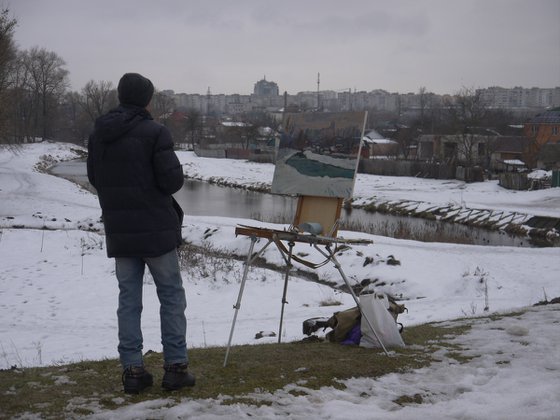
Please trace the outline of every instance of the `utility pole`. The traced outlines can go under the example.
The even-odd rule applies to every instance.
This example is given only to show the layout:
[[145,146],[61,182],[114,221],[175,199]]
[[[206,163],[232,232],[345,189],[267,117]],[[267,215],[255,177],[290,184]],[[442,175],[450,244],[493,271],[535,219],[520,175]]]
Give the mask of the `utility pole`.
[[211,109],[211,90],[209,85],[208,87],[206,97],[207,104],[206,113],[208,115],[210,115]]

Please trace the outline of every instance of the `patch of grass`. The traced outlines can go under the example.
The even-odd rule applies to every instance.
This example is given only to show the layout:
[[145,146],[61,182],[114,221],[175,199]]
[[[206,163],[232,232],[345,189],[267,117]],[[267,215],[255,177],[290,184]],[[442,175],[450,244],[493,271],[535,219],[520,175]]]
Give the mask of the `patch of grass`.
[[[12,418],[28,413],[44,418],[71,418],[92,413],[101,409],[109,410],[135,403],[157,399],[169,399],[171,405],[183,398],[216,398],[220,396],[229,396],[224,403],[244,402],[251,404],[263,404],[249,394],[273,392],[289,384],[297,383],[309,389],[317,389],[325,386],[344,387],[340,380],[356,377],[377,377],[394,372],[403,372],[427,366],[436,360],[431,354],[444,348],[450,348],[459,355],[461,349],[455,349],[447,340],[467,331],[471,327],[463,321],[459,324],[425,324],[405,329],[402,336],[408,347],[392,351],[390,358],[380,350],[322,342],[301,341],[288,343],[235,346],[231,348],[227,367],[223,367],[225,347],[191,348],[189,354],[192,370],[198,380],[194,388],[171,392],[163,391],[160,385],[163,374],[161,353],[149,352],[145,356],[146,367],[154,376],[154,386],[139,395],[128,395],[123,393],[121,381],[121,369],[118,360],[85,361],[72,364],[37,368],[13,369],[0,371],[0,418]],[[418,403],[418,398],[402,396],[399,403]]]
[[466,356],[459,352],[455,351],[451,351],[446,354],[446,356],[462,364],[468,363],[469,362],[476,357],[474,356]]
[[423,400],[422,396],[419,394],[415,394],[411,396],[407,395],[402,396],[392,401],[402,406],[413,404],[422,404]]
[[[192,277],[210,279],[214,281],[225,281],[227,278],[224,273],[233,273],[235,277],[240,277],[240,274],[235,275],[236,269],[235,259],[228,255],[222,250],[213,247],[207,242],[202,246],[196,246],[187,243],[182,245],[178,250],[180,269]],[[205,235],[211,236],[216,230],[207,229]]]

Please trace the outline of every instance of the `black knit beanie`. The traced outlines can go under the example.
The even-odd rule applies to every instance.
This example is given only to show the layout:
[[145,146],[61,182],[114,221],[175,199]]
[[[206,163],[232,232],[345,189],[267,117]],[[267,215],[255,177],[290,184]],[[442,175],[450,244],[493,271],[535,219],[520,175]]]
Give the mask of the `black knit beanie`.
[[145,108],[149,103],[154,92],[154,86],[150,80],[137,73],[126,73],[121,78],[118,85],[118,99],[121,104],[132,105]]

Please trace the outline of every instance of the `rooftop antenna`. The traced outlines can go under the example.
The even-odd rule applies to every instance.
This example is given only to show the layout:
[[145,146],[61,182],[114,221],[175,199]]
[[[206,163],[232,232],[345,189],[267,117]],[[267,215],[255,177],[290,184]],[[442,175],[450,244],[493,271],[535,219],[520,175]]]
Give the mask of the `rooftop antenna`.
[[320,109],[320,73],[318,73],[317,76],[317,109]]

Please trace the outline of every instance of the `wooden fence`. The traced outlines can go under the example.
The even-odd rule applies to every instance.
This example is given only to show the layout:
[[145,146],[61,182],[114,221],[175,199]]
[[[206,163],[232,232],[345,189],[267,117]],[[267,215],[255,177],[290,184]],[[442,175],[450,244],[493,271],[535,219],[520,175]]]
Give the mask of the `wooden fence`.
[[504,172],[499,174],[499,185],[506,189],[519,190],[528,190],[530,186],[530,181],[525,173]]
[[274,154],[270,152],[257,149],[240,149],[236,148],[216,149],[212,149],[200,148],[195,146],[195,154],[200,157],[217,158],[240,159],[263,163],[273,163],[274,158]]
[[389,160],[370,159],[368,160],[361,159],[359,165],[358,172],[370,174],[392,176],[402,176],[417,177],[439,179],[455,179],[455,165],[450,165],[438,163],[431,163],[419,161]]

